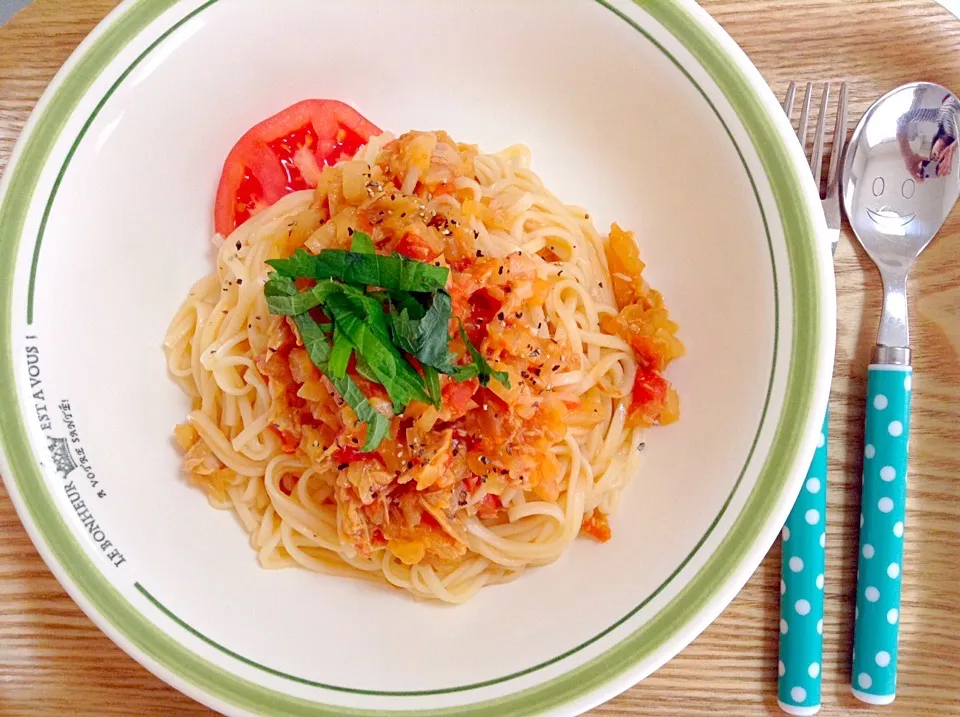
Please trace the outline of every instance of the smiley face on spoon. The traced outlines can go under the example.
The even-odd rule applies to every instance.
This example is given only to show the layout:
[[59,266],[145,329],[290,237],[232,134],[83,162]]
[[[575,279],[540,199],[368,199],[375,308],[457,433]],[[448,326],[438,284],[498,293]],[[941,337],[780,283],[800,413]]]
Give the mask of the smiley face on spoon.
[[[871,190],[876,201],[865,203],[864,208],[870,219],[882,230],[886,228],[904,228],[917,217],[917,211],[910,211],[916,191],[916,182],[908,176],[902,179],[897,188],[889,186],[887,180],[882,176],[878,176],[873,179]],[[897,184],[892,181],[891,185]]]

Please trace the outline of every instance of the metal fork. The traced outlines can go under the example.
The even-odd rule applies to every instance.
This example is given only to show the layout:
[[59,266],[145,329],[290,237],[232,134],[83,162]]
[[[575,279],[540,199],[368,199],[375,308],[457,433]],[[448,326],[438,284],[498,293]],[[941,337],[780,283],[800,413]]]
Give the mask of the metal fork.
[[[828,412],[825,417],[819,443],[801,491],[783,529],[782,542],[780,645],[778,701],[783,711],[793,715],[812,715],[819,710],[821,703],[821,670],[823,647],[824,586],[827,465]],[[829,241],[833,254],[838,247],[841,223],[839,176],[847,125],[848,86],[844,82],[841,87],[825,192],[820,198],[828,229],[823,241]],[[807,156],[815,184],[820,190],[830,83],[824,83],[813,143]],[[807,83],[797,134],[806,154],[808,126],[814,91],[814,83]],[[790,82],[783,104],[784,111],[791,122],[797,85]]]

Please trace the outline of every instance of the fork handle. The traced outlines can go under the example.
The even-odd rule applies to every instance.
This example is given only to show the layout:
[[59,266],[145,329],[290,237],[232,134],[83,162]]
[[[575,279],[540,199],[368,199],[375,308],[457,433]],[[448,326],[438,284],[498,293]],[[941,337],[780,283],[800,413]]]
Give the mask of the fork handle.
[[821,671],[823,644],[825,542],[825,525],[827,502],[827,442],[829,417],[826,413],[819,442],[800,493],[783,528],[782,546],[780,632],[778,674],[778,703],[783,711],[792,715],[814,715],[821,707]]
[[864,460],[861,507],[858,576],[851,688],[856,698],[870,704],[888,704],[895,699],[896,686],[905,508],[907,489],[908,444],[912,382],[912,368],[908,366],[872,364],[868,370]]

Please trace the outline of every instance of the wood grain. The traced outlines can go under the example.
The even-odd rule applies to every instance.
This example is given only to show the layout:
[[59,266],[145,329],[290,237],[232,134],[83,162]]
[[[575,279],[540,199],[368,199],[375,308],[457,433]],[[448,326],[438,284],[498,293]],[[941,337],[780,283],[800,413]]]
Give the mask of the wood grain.
[[[923,258],[910,283],[915,350],[915,379],[899,683],[898,699],[882,713],[907,716],[960,715],[960,444],[960,244],[960,214],[957,210]],[[122,652],[81,613],[41,561],[0,486],[0,716],[206,715],[211,713],[158,680]],[[960,21],[930,0],[700,0],[740,44],[780,96],[789,80],[849,80],[852,84],[852,117],[858,117],[875,97],[901,83],[924,78],[960,90]],[[880,311],[880,284],[872,266],[846,229],[836,259],[840,322],[830,444],[828,559],[826,598],[823,716],[832,717],[868,711],[848,694],[855,575],[865,375]],[[754,576],[721,617],[682,653],[646,681],[595,711],[594,715],[670,717],[775,715],[780,549],[776,544]],[[115,4],[105,0],[39,0],[0,30],[0,171],[4,167],[25,120],[44,88],[78,43]]]

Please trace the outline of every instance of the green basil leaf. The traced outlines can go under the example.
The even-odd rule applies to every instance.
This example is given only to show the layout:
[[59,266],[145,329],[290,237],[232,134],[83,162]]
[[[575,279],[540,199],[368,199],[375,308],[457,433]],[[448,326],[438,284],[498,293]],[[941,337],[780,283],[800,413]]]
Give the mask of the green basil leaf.
[[424,317],[426,311],[421,300],[421,296],[423,302],[430,301],[431,294],[421,294],[419,297],[410,292],[393,290],[387,293],[389,303],[401,311],[407,311],[410,318],[419,320]]
[[314,256],[299,248],[289,259],[270,260],[266,262],[280,273],[293,278],[304,277],[320,280],[333,279],[364,286],[372,286],[395,290],[429,292],[444,288],[449,275],[449,269],[409,259],[398,254],[383,256],[352,251],[327,249]]
[[[343,286],[331,280],[320,281],[314,286],[302,292],[297,292],[293,280],[274,271],[263,288],[268,308],[271,314],[278,315],[295,316],[323,304],[331,293],[341,291]],[[289,293],[289,288],[293,287],[293,294]]]
[[365,396],[350,377],[337,378],[331,375],[329,366],[332,349],[320,325],[308,314],[301,314],[293,317],[311,361],[318,369],[331,380],[335,388],[356,413],[359,420],[367,425],[367,435],[361,450],[367,452],[376,449],[389,430],[389,420],[373,408]]
[[358,354],[354,353],[357,374],[365,379],[374,383],[379,383],[378,379],[369,365],[363,357]]
[[474,363],[470,363],[462,366],[455,367],[454,371],[450,374],[456,381],[461,383],[468,380],[480,376],[480,368],[478,364]]
[[369,235],[363,232],[357,231],[353,231],[352,240],[350,250],[352,252],[367,254],[375,254],[375,247]]
[[[460,335],[473,359],[473,363],[477,368],[477,375],[482,386],[486,386],[489,382],[490,378],[494,378],[510,390],[511,386],[508,373],[503,371],[494,371],[479,351],[472,343],[467,335],[461,320],[459,329]],[[466,375],[468,367],[461,367],[461,371],[462,375]],[[458,380],[466,380],[459,378],[455,377]]]
[[383,303],[373,296],[356,287],[348,285],[340,285],[344,295],[353,306],[355,311],[370,324],[371,330],[375,331],[380,339],[386,342],[390,342],[387,318],[384,312]]
[[[449,340],[448,326],[451,315],[451,297],[446,291],[438,291],[433,297],[430,305],[419,319],[410,318],[409,308],[405,307],[398,313],[392,312],[389,317],[393,341],[396,346],[416,358],[421,364],[431,366],[444,373],[451,373],[454,369],[451,355],[448,350]],[[420,306],[411,296],[410,300]]]
[[[277,273],[290,278],[307,277],[311,276],[314,263],[314,256],[302,249],[297,249],[288,259],[279,259],[267,260],[266,263],[274,269]],[[324,278],[333,278],[331,277],[321,277]]]
[[413,400],[429,401],[421,377],[403,357],[387,336],[382,334],[371,322],[365,321],[355,302],[343,294],[332,294],[328,299],[327,307],[331,312],[337,326],[353,343],[357,355],[363,357],[376,377],[379,383],[383,385],[395,406],[405,406]]
[[329,364],[330,376],[340,379],[345,378],[350,357],[354,350],[353,344],[335,324],[333,332],[333,344],[330,356]]
[[427,365],[422,365],[424,379],[427,392],[433,405],[437,408],[441,408],[442,403],[441,394],[441,388],[439,378],[439,372],[434,367]]
[[367,425],[367,433],[364,443],[361,447],[361,452],[370,452],[375,450],[389,431],[390,423],[389,419],[374,409],[358,386],[350,377],[346,376],[342,379],[331,379],[334,386],[344,399],[354,410],[359,420]]

